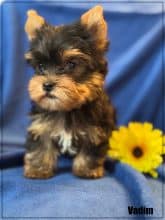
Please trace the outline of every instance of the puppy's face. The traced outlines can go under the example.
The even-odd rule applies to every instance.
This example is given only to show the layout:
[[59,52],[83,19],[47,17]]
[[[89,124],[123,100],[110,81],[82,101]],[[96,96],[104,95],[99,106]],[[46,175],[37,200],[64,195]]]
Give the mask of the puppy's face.
[[30,50],[25,55],[25,57],[35,70],[35,74],[29,82],[29,92],[31,99],[43,108],[52,111],[68,111],[79,107],[87,102],[92,101],[98,97],[102,89],[106,70],[106,62],[104,58],[104,54],[106,50],[108,42],[106,37],[107,29],[106,23],[103,17],[102,7],[96,6],[81,16],[80,20],[72,25],[60,26],[52,26],[46,23],[44,19],[33,10],[28,11],[28,18],[24,28],[30,41]]

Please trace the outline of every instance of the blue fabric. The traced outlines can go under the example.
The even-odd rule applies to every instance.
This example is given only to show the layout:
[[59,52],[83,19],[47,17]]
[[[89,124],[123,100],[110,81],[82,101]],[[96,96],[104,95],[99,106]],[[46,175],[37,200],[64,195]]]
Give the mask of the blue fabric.
[[[22,176],[23,168],[18,168],[6,169],[3,173],[3,216],[7,218],[8,217],[53,217],[84,217],[94,217],[111,217],[115,219],[115,217],[128,217],[128,206],[137,206],[154,207],[154,217],[162,217],[162,197],[161,184],[156,180],[151,180],[147,179],[141,174],[134,171],[133,169],[126,165],[118,163],[115,167],[115,171],[111,172],[108,172],[104,178],[96,180],[84,180],[73,176],[70,171],[71,165],[70,160],[62,159],[60,161],[59,170],[55,178],[47,180],[32,180],[23,178]],[[160,197],[157,198],[155,194]]]
[[[24,26],[26,18],[26,11],[32,8],[38,11],[49,22],[55,25],[69,23],[76,20],[86,9],[95,5],[94,3],[86,4],[75,3],[73,4],[59,2],[43,3],[32,2],[3,3],[2,18],[1,16],[2,40],[1,50],[2,54],[2,94],[1,101],[3,100],[2,107],[3,119],[1,125],[2,129],[3,159],[0,163],[4,167],[9,168],[3,171],[3,206],[3,217],[46,217],[95,217],[124,217],[128,216],[127,206],[130,205],[153,207],[155,216],[162,216],[162,181],[165,175],[161,166],[159,169],[160,180],[153,180],[138,173],[126,165],[121,164],[117,164],[114,171],[110,172],[110,167],[107,165],[107,175],[103,179],[92,181],[79,179],[71,174],[70,169],[71,164],[69,160],[61,159],[60,170],[56,177],[49,180],[31,180],[25,179],[22,175],[23,172],[22,167],[15,166],[22,164],[22,158],[24,151],[24,144],[27,126],[29,122],[27,115],[30,108],[30,104],[27,92],[27,84],[33,72],[25,63],[24,58],[24,54],[28,47],[28,43],[27,38],[24,32]],[[153,123],[155,127],[159,128],[164,130],[164,120],[163,114],[164,104],[164,87],[162,49],[164,46],[162,40],[162,33],[163,29],[162,18],[162,5],[159,3],[146,4],[140,3],[137,5],[128,3],[124,3],[124,8],[118,4],[102,4],[105,9],[105,17],[108,23],[109,31],[109,36],[111,40],[110,50],[107,55],[109,63],[109,71],[105,83],[105,87],[109,95],[111,95],[113,102],[117,110],[118,125],[126,124],[130,121],[148,121]]]

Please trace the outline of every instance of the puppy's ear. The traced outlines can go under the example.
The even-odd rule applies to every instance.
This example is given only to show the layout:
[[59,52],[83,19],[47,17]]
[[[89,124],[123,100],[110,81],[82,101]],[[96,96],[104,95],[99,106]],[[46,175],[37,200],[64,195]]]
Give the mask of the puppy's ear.
[[29,40],[33,40],[31,39],[35,38],[36,30],[40,29],[41,27],[45,22],[44,18],[37,14],[38,13],[34,10],[28,10],[27,13],[27,20],[25,24],[25,31],[27,34]]
[[100,49],[104,49],[106,47],[107,43],[107,24],[105,20],[104,19],[103,14],[103,10],[102,6],[97,5],[82,15],[80,20],[81,22],[81,24],[85,25],[88,30],[92,33],[95,40],[98,48]]

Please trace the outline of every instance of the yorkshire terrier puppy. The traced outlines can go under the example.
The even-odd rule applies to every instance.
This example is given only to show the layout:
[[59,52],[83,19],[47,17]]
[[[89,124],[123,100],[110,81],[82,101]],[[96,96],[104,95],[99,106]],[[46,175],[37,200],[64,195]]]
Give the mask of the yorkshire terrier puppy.
[[103,176],[104,172],[104,162],[108,146],[108,140],[115,125],[115,116],[114,109],[103,89],[104,80],[107,72],[107,62],[105,58],[105,53],[108,47],[107,32],[107,25],[103,15],[103,10],[101,6],[96,6],[85,13],[84,13],[78,21],[69,25],[54,26],[50,25],[34,10],[29,10],[27,13],[28,17],[25,25],[25,29],[30,43],[30,48],[25,57],[29,64],[34,68],[35,72],[28,85],[28,89],[33,105],[31,112],[31,123],[28,129],[27,141],[26,143],[27,149],[24,160],[24,176],[31,178],[48,178],[54,176],[57,166],[57,160],[60,154],[68,154],[73,156],[73,164],[72,169],[74,174],[80,177],[89,178],[99,178]]

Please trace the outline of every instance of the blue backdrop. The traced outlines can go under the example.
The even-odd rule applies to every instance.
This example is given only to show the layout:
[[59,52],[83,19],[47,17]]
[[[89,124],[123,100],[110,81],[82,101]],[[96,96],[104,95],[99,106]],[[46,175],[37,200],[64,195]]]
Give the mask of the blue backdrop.
[[[153,123],[156,128],[164,129],[163,106],[164,95],[163,60],[163,40],[162,3],[111,3],[102,3],[105,10],[105,18],[108,23],[109,36],[111,43],[110,50],[107,54],[107,58],[109,62],[109,71],[106,78],[105,87],[113,102],[117,110],[117,117],[118,125],[126,124],[130,121],[148,121]],[[14,216],[18,217],[27,216],[35,217],[58,216],[84,216],[88,217],[97,216],[124,216],[128,215],[126,207],[121,204],[146,204],[153,205],[151,201],[156,199],[151,193],[145,181],[148,181],[140,174],[138,174],[127,166],[117,165],[116,171],[112,175],[93,182],[80,180],[72,177],[70,172],[49,181],[31,181],[22,178],[22,168],[7,169],[4,173],[4,194],[6,195],[4,199],[4,216],[10,217]],[[1,102],[2,106],[1,110],[2,122],[3,163],[4,166],[14,165],[18,164],[21,160],[24,149],[24,144],[27,126],[29,121],[28,114],[30,107],[30,103],[27,91],[28,81],[33,73],[32,69],[27,66],[24,60],[24,54],[28,48],[28,42],[24,30],[24,26],[26,19],[26,11],[29,9],[35,9],[50,23],[55,25],[69,23],[78,19],[83,12],[97,4],[92,2],[84,3],[40,2],[20,2],[5,2],[1,6],[1,72],[1,82],[2,93]],[[157,211],[161,217],[161,185],[155,187],[159,190],[160,196],[157,202],[158,206]],[[137,185],[133,186],[124,178],[122,173],[128,175]],[[74,200],[73,204],[65,201],[65,196]],[[57,203],[57,201],[52,202],[53,199],[52,194],[60,198]],[[150,180],[151,187],[159,183]],[[118,205],[120,207],[117,215],[114,209]],[[104,207],[100,209],[100,197]],[[12,200],[20,201],[11,205]],[[68,160],[61,163],[64,164],[69,164]],[[14,186],[12,181],[13,177],[15,181]],[[67,188],[64,182],[69,184]],[[36,203],[31,201],[37,199]],[[54,184],[59,186],[54,188]],[[47,188],[51,189],[47,193]],[[79,204],[75,200],[79,199]],[[73,187],[75,184],[75,192]],[[145,199],[143,195],[147,195]],[[72,207],[76,207],[76,211]],[[90,206],[93,207],[90,211]],[[131,194],[133,192],[135,196]]]

